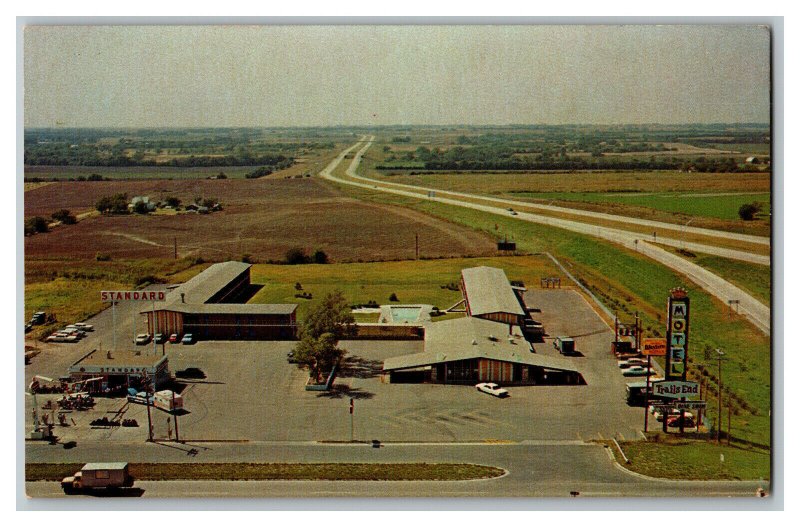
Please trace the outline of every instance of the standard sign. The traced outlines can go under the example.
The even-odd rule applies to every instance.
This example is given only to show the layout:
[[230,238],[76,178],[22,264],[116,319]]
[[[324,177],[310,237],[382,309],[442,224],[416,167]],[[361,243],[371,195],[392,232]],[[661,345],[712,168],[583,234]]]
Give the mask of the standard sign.
[[672,398],[685,398],[699,395],[699,386],[697,382],[675,381],[661,381],[653,383],[653,394],[657,396]]
[[651,356],[665,356],[667,352],[667,343],[666,339],[651,338],[643,339],[642,355]]
[[164,301],[166,297],[166,292],[162,291],[101,291],[101,301],[105,302],[128,301]]
[[707,405],[707,401],[678,401],[668,404],[657,404],[653,405],[657,410],[682,409],[686,410],[697,409],[705,409]]

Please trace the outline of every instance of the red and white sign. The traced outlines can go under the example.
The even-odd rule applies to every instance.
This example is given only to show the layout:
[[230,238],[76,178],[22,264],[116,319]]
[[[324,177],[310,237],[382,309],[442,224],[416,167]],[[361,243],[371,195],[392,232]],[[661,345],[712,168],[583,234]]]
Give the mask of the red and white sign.
[[101,301],[105,302],[128,301],[164,301],[166,297],[166,292],[162,291],[101,291]]

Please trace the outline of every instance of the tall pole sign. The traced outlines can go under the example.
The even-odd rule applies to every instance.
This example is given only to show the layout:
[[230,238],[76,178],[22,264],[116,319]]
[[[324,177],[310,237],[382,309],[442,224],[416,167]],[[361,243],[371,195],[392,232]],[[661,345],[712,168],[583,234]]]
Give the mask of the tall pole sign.
[[686,381],[687,365],[690,301],[685,290],[681,288],[671,290],[668,302],[668,322],[667,337],[668,351],[666,359],[666,380],[677,380]]
[[[687,362],[690,303],[686,290],[682,288],[675,288],[670,291],[670,296],[668,300],[668,317],[667,340],[668,350],[666,360],[666,373],[665,377],[667,381],[687,381]],[[685,411],[681,408],[679,420],[680,433],[684,432]],[[664,431],[666,432],[668,424],[666,415],[664,421]],[[681,397],[682,401],[686,399]]]

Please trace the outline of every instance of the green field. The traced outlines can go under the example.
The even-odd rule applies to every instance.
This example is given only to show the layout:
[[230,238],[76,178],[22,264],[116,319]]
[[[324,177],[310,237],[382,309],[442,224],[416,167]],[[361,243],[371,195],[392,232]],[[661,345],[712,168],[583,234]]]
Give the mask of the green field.
[[[454,481],[492,478],[501,476],[506,472],[499,467],[462,463],[130,463],[129,470],[135,480],[158,481],[181,480],[246,480],[253,481],[276,480],[379,481]],[[56,463],[30,463],[26,465],[25,481],[59,481],[81,469],[82,464]]]
[[[298,318],[302,320],[312,304],[320,300],[328,293],[337,289],[342,291],[350,304],[365,304],[372,300],[380,304],[390,304],[389,297],[393,292],[398,296],[398,303],[430,304],[443,310],[458,302],[462,297],[460,291],[442,288],[443,285],[460,282],[460,273],[463,268],[484,265],[503,268],[510,280],[521,280],[527,283],[538,282],[540,276],[561,276],[549,259],[541,256],[466,258],[407,261],[316,265],[278,265],[256,264],[251,271],[252,282],[265,286],[251,299],[250,303],[298,303]],[[298,292],[294,287],[298,281],[305,291],[313,295],[312,301],[294,297]],[[373,317],[365,315],[362,321],[371,322]]]
[[713,193],[704,194],[699,192],[687,193],[683,192],[663,193],[566,192],[517,192],[509,196],[530,198],[540,201],[554,200],[577,201],[596,203],[614,203],[651,208],[660,211],[727,220],[739,220],[738,211],[740,206],[746,203],[759,202],[766,204],[764,212],[769,212],[770,193],[762,193],[721,195]]
[[626,465],[616,452],[618,462],[627,468],[652,477],[693,480],[750,480],[767,482],[770,478],[770,455],[768,450],[756,448],[747,448],[735,445],[727,446],[724,441],[720,444],[703,441],[683,440],[669,443],[636,441],[622,442],[620,446],[631,463]]
[[[637,310],[643,318],[648,335],[664,335],[664,307],[670,288],[681,286],[687,289],[692,299],[692,335],[690,345],[690,378],[707,377],[712,384],[716,383],[712,362],[706,363],[703,354],[704,347],[723,348],[729,359],[725,364],[724,384],[741,402],[734,401],[735,408],[732,423],[732,436],[766,446],[770,441],[770,340],[742,317],[729,318],[727,305],[713,298],[693,283],[672,271],[630,250],[586,236],[545,226],[519,221],[506,217],[429,201],[402,197],[340,185],[342,190],[360,198],[403,205],[499,236],[505,235],[517,241],[519,250],[534,253],[548,251],[555,255],[610,308],[622,316],[631,318]],[[713,394],[709,399],[711,407],[708,416],[716,422],[714,406],[716,399]]]

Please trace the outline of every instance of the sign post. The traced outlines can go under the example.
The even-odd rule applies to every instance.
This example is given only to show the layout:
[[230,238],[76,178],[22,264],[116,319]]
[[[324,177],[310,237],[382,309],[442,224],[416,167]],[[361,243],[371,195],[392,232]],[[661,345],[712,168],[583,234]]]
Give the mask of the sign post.
[[[153,301],[153,310],[154,328],[155,326],[155,301],[164,301],[166,298],[166,291],[101,291],[101,302],[112,302],[113,338],[113,350],[116,351],[116,304],[120,301]],[[134,316],[134,342],[136,335],[136,313]],[[156,348],[154,343],[154,353],[156,353]],[[155,341],[155,330],[153,336]]]
[[351,430],[351,440],[350,438],[351,443],[354,442],[354,427],[353,423],[354,415],[354,399],[351,398],[349,407]]

